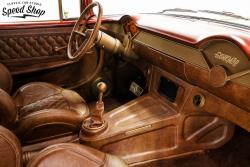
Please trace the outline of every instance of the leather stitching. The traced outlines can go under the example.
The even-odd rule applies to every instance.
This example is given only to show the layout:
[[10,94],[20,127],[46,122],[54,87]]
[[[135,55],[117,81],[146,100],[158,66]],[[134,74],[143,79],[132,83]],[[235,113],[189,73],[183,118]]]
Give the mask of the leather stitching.
[[[58,46],[63,46],[67,45],[67,42],[69,38],[69,34],[61,34],[59,35],[41,35],[22,37],[8,37],[0,38],[0,60],[20,59],[38,57],[49,56],[53,56],[53,47]],[[65,51],[58,52],[57,55],[65,55],[66,51],[64,50]]]

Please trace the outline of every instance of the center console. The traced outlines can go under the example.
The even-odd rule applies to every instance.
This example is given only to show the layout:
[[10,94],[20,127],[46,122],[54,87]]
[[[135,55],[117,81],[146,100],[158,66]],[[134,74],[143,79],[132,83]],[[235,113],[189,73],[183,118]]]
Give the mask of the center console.
[[149,86],[149,92],[142,96],[105,114],[103,118],[107,124],[107,128],[100,133],[93,134],[89,135],[83,128],[80,134],[80,141],[85,144],[94,147],[103,151],[117,155],[123,158],[129,164],[133,166],[155,160],[176,156],[182,156],[187,154],[191,154],[203,151],[203,150],[216,148],[222,145],[230,139],[233,133],[234,127],[231,123],[214,115],[209,114],[205,111],[210,106],[210,102],[206,103],[206,98],[209,98],[210,94],[193,86],[182,80],[156,67],[152,66],[148,71],[150,71]]

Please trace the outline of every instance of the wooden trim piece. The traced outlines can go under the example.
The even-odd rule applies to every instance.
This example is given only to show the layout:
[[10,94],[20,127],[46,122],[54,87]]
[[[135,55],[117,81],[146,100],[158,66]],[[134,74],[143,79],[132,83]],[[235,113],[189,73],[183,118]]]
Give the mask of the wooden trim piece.
[[211,85],[209,81],[209,70],[196,65],[181,61],[171,56],[164,53],[160,52],[141,43],[135,42],[133,47],[135,52],[142,58],[168,72],[192,84],[204,89],[225,100],[249,112],[250,112],[250,99],[245,97],[248,97],[250,93],[250,85],[245,85],[231,81],[228,82],[225,86],[220,88],[216,88]]

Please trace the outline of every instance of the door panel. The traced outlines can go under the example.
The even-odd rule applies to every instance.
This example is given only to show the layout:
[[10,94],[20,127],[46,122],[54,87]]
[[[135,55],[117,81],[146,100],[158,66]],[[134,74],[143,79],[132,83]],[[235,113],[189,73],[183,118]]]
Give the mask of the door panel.
[[[35,23],[33,28],[29,25],[22,27],[18,26],[14,30],[12,25],[10,29],[0,27],[0,63],[3,63],[9,70],[13,76],[14,80],[14,89],[26,83],[34,81],[41,81],[53,83],[62,86],[68,85],[72,86],[80,80],[88,76],[96,68],[98,57],[97,52],[95,52],[91,55],[86,56],[79,62],[73,62],[67,58],[67,49],[65,48],[59,51],[55,51],[56,46],[58,48],[66,46],[73,26],[72,22],[71,24],[59,25],[50,24],[42,26],[36,26]],[[90,69],[86,69],[86,67],[91,67]]]
[[58,27],[54,28],[43,28],[29,29],[7,30],[0,30],[0,61],[7,66],[12,74],[17,74],[35,71],[57,67],[72,63],[67,57],[66,49],[57,52],[53,49],[56,47],[61,47],[66,46],[72,27]]

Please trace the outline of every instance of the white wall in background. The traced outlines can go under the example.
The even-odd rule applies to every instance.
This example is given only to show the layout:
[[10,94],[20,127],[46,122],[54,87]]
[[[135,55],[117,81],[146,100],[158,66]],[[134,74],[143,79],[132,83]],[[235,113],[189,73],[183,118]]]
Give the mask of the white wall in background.
[[101,3],[104,9],[104,14],[113,14],[134,13],[157,12],[159,12],[163,10],[163,9],[180,8],[196,10],[206,10],[225,11],[232,12],[239,15],[250,18],[250,0],[95,0]]

